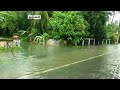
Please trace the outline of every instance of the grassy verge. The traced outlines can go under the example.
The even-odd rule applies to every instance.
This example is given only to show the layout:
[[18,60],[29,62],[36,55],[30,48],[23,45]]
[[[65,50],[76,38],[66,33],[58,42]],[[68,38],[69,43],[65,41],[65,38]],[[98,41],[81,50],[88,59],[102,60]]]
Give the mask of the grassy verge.
[[11,50],[16,52],[23,51],[23,48],[19,47],[13,47],[9,48],[8,46],[8,48],[2,47],[0,47],[0,54],[2,52],[6,52],[11,51]]

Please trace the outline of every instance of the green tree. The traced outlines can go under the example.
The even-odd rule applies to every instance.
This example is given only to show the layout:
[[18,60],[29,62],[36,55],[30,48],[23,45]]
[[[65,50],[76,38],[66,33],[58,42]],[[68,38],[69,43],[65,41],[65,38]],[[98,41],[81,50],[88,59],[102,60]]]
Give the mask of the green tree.
[[100,40],[106,38],[106,32],[105,27],[107,20],[108,22],[109,16],[108,17],[109,13],[110,12],[104,11],[82,11],[82,13],[84,17],[85,20],[90,24],[90,28],[88,30],[89,34],[90,32],[90,37],[92,37],[98,40]]
[[74,45],[78,43],[79,41],[80,43],[81,38],[84,37],[87,31],[87,29],[89,25],[84,19],[82,15],[79,11],[65,11],[67,12],[63,11],[65,12],[61,11],[55,11],[53,12],[53,16],[54,17],[50,18],[48,26],[49,26],[49,30],[51,31],[50,34],[51,32],[51,37],[53,37],[55,39],[61,39],[65,41],[69,44],[73,44]]
[[110,24],[106,25],[106,29],[107,37],[108,38],[114,41],[115,42],[118,37],[116,33],[120,31],[119,27],[119,23],[115,22],[111,22],[113,23],[108,23]]
[[0,19],[1,17],[0,21],[1,25],[0,27],[4,30],[4,35],[5,37],[8,33],[10,37],[14,31],[15,31],[16,27],[15,23],[17,19],[17,16],[15,11],[0,11]]

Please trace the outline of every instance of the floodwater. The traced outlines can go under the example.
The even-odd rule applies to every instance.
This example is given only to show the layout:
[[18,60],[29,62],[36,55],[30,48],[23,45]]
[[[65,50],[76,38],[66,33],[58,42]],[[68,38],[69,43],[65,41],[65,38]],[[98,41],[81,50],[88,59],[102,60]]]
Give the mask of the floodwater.
[[12,54],[8,49],[8,52],[1,52],[0,55],[0,79],[119,79],[120,77],[120,46],[119,44],[117,45],[107,45],[89,46],[90,47],[84,46],[83,48],[79,47],[50,47],[37,45],[35,46],[31,46],[28,51],[24,51],[24,50],[17,52],[14,51],[15,58]]

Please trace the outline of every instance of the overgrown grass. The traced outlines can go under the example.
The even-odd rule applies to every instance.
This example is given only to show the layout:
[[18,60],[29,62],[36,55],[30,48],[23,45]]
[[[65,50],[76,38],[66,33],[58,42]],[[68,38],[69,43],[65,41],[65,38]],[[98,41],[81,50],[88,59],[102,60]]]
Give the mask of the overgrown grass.
[[11,50],[16,52],[23,51],[23,48],[19,47],[7,47],[9,48],[4,47],[0,47],[0,54],[2,52],[6,52],[11,51]]

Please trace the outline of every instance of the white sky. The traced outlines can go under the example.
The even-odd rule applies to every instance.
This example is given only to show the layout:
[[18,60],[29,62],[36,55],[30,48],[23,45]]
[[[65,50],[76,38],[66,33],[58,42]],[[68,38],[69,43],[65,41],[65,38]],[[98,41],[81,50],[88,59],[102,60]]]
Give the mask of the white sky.
[[[120,19],[120,13],[117,13],[114,17],[113,22],[115,22],[117,20],[118,23]],[[112,18],[111,19],[112,15],[110,18],[110,22]]]
[[116,20],[119,21],[120,19],[120,13],[119,13],[115,15],[114,20],[115,22]]

